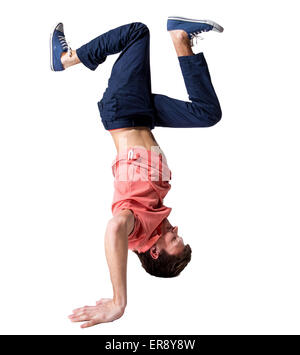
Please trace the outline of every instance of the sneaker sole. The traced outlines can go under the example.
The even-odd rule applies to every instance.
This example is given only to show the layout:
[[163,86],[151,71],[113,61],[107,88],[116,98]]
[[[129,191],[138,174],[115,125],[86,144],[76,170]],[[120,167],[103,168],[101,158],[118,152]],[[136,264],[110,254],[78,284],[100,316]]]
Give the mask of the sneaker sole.
[[53,30],[50,35],[50,67],[52,71],[55,71],[53,65],[53,46],[52,42],[54,31],[55,31],[57,27],[61,22],[59,22],[54,26]]
[[210,20],[200,20],[188,18],[174,16],[170,16],[169,18],[168,16],[168,20],[179,20],[187,22],[204,23],[213,26],[213,31],[220,32],[220,33],[224,31],[224,28],[215,22]]

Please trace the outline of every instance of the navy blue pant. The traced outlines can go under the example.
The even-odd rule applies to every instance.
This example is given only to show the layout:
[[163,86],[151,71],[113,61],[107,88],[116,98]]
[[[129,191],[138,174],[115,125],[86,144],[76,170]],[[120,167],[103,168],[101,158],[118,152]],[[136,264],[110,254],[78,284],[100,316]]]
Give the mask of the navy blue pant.
[[91,70],[95,70],[99,64],[103,63],[108,55],[121,52],[113,67],[106,91],[98,105],[104,127],[108,130],[127,127],[144,126],[152,129],[156,126],[167,127],[208,127],[214,125],[220,120],[222,115],[220,105],[212,84],[206,61],[202,52],[196,55],[179,57],[179,62],[189,97],[190,102],[182,101],[161,95],[151,93],[151,83],[149,49],[150,35],[147,26],[141,23],[131,23],[106,32],[78,49],[77,54],[81,62]]

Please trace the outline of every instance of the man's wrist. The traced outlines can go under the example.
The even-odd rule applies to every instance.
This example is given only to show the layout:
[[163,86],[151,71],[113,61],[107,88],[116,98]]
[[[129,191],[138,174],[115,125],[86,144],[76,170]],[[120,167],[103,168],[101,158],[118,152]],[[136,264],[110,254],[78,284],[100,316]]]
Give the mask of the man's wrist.
[[120,308],[120,310],[124,311],[126,307],[127,303],[127,302],[126,298],[118,297],[114,297],[113,300],[114,304]]

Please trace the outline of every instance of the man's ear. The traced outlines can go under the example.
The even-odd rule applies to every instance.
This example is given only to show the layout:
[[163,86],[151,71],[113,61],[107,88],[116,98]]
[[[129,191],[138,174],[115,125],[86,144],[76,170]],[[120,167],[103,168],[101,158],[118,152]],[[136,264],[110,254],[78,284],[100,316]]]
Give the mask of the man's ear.
[[160,251],[156,244],[152,246],[150,250],[150,254],[152,258],[156,260],[156,258],[157,260],[160,254]]

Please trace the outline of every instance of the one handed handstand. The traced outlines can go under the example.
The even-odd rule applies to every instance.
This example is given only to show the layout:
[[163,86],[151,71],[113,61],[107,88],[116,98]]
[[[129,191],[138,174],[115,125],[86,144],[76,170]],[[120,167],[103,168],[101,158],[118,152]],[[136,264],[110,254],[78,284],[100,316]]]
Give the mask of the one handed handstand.
[[98,324],[113,321],[123,316],[127,303],[127,286],[126,281],[128,249],[134,251],[139,258],[144,269],[151,275],[165,278],[178,276],[191,259],[191,249],[178,234],[178,226],[172,226],[168,219],[171,209],[163,204],[163,200],[170,188],[171,173],[164,154],[151,132],[156,126],[177,128],[196,127],[211,127],[221,119],[221,109],[211,81],[207,65],[203,53],[193,54],[191,43],[201,32],[211,31],[222,32],[222,27],[210,20],[195,20],[169,16],[167,27],[174,45],[189,96],[190,103],[151,93],[151,85],[149,55],[149,30],[143,23],[133,23],[116,28],[96,38],[75,51],[70,48],[66,41],[62,23],[58,24],[51,35],[50,43],[51,55],[51,70],[60,71],[80,63],[94,71],[109,55],[121,52],[113,67],[108,87],[98,105],[104,128],[110,132],[117,150],[117,155],[112,165],[114,180],[114,194],[112,206],[113,218],[108,222],[105,235],[105,251],[113,289],[113,298],[99,300],[95,306],[78,308],[68,317],[74,322],[84,322],[80,327],[85,328]]

